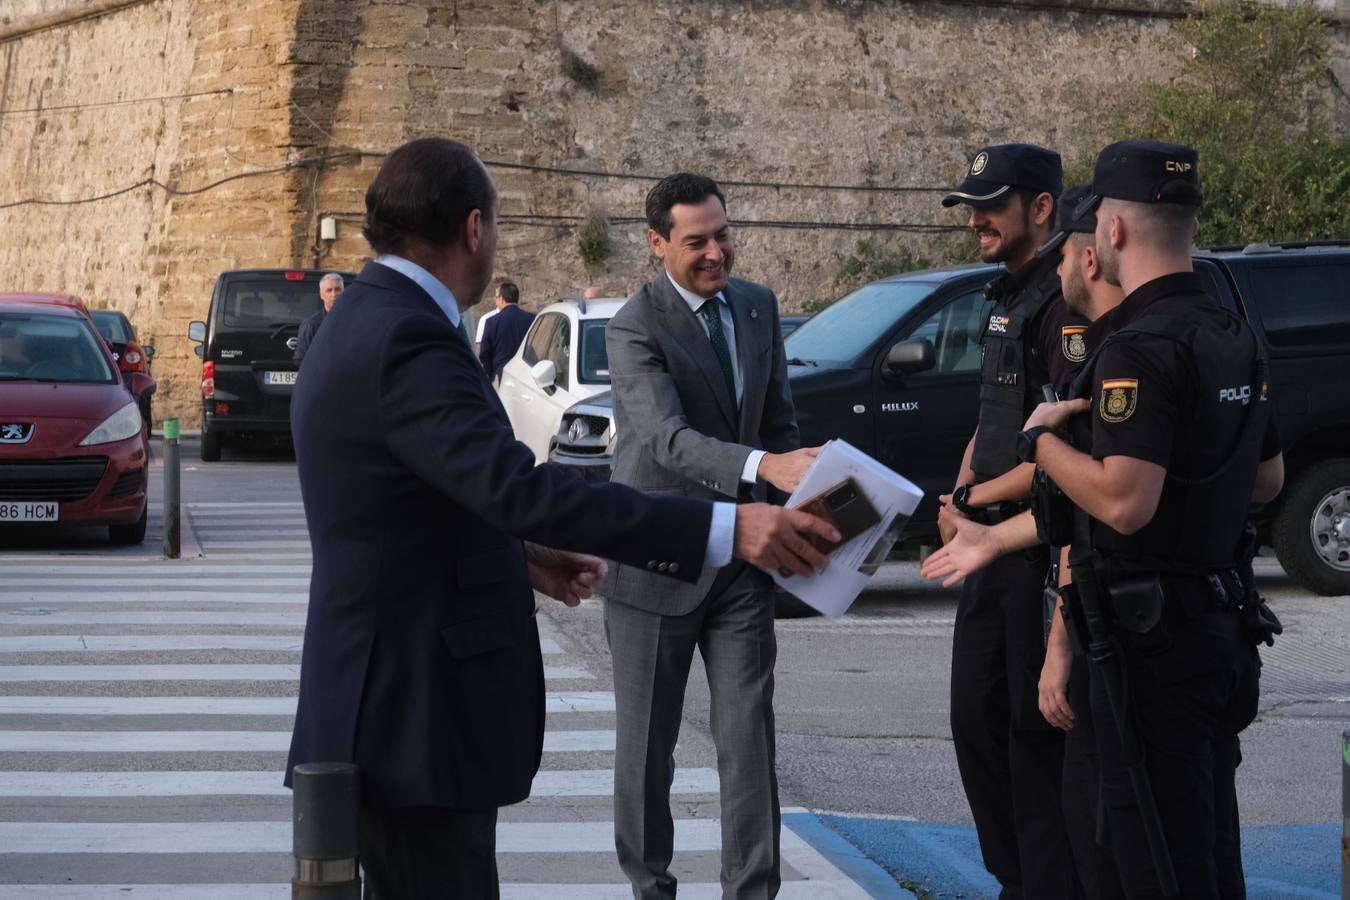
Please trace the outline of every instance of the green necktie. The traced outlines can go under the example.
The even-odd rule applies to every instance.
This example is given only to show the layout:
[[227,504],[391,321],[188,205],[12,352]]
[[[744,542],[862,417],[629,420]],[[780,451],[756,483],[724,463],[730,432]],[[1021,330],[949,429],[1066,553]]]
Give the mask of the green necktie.
[[722,370],[733,405],[738,405],[735,386],[735,381],[729,349],[718,307],[720,301],[715,297],[705,301],[699,311],[707,326],[709,339]]

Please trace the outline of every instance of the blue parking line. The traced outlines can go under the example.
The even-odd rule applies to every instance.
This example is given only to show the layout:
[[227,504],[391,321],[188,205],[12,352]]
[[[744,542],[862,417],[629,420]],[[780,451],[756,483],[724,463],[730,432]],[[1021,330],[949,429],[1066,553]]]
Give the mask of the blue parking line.
[[[857,816],[820,815],[817,826],[832,829],[878,867],[928,893],[941,898],[996,898],[999,888],[995,879],[984,869],[973,827]],[[1243,828],[1243,856],[1250,900],[1276,900],[1280,898],[1313,898],[1317,900],[1336,900],[1339,896],[1340,825],[1295,824],[1275,826],[1251,826]]]
[[783,814],[782,822],[864,890],[875,900],[915,900],[914,894],[897,884],[896,879],[861,851],[828,827],[816,815],[806,812]]

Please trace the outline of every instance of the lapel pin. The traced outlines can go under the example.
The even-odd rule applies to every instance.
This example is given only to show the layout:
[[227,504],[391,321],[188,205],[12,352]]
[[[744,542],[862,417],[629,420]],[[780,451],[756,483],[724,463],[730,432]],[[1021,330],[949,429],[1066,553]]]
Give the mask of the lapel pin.
[[751,309],[749,315],[751,319],[755,319],[759,316],[756,309]]

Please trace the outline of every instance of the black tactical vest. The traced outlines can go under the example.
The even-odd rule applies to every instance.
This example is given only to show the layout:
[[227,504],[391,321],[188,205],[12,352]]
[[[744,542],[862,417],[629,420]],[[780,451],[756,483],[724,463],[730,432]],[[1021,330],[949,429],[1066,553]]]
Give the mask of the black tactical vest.
[[[1074,543],[1086,539],[1104,562],[1110,577],[1139,571],[1194,575],[1232,568],[1247,519],[1269,410],[1263,353],[1251,327],[1230,311],[1225,327],[1201,321],[1185,318],[1185,308],[1161,301],[1134,322],[1104,340],[1101,346],[1146,335],[1174,342],[1195,386],[1193,410],[1182,410],[1171,459],[1157,509],[1149,523],[1132,535],[1123,535],[1078,510]],[[1096,347],[1074,384],[1073,396],[1090,396],[1100,352]],[[1093,410],[1075,419],[1074,438],[1077,446],[1090,446]]]
[[1047,304],[1060,296],[1060,283],[1054,258],[1031,263],[1039,266],[1020,290],[1013,285],[1011,275],[1005,273],[985,287],[985,296],[994,301],[983,338],[978,429],[970,465],[980,481],[994,478],[1019,465],[1016,453],[1017,436],[1030,413],[1042,399],[1041,386],[1049,381],[1049,365],[1034,342],[1032,323]]

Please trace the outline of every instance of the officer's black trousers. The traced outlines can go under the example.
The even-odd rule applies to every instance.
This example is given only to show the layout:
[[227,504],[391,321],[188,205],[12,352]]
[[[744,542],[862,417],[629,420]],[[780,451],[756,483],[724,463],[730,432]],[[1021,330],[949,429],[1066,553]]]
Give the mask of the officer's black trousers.
[[957,612],[954,636],[951,687],[951,720],[958,767],[976,826],[985,865],[1002,884],[1001,898],[1064,898],[1081,896],[1060,805],[1064,736],[1045,721],[1038,710],[1038,680],[1044,658],[1042,594],[1049,563],[1047,552],[1009,554],[965,580]]
[[1101,783],[1097,743],[1090,697],[1089,663],[1086,656],[1075,656],[1068,691],[1068,700],[1075,717],[1074,728],[1066,733],[1065,742],[1062,804],[1075,864],[1087,896],[1093,900],[1120,900],[1124,895],[1109,839],[1098,845],[1098,807]]
[[[1188,622],[1171,624],[1169,637],[1152,639],[1123,638],[1128,664],[1132,708],[1144,743],[1147,770],[1180,889],[1179,896],[1191,900],[1238,900],[1245,897],[1235,779],[1240,757],[1238,733],[1256,717],[1259,689],[1259,668],[1255,650],[1246,639],[1236,613],[1209,612]],[[1092,679],[1093,710],[1098,737],[1108,831],[1128,898],[1162,897],[1118,743],[1105,737],[1115,726],[1100,678]]]

